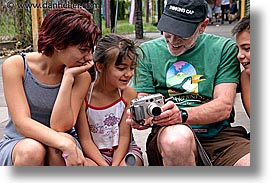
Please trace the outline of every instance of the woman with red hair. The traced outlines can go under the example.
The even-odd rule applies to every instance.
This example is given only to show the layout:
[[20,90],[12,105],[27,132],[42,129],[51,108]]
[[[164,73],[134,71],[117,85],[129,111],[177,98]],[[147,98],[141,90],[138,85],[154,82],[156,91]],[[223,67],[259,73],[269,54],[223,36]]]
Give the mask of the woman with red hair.
[[0,143],[0,165],[11,166],[9,165],[20,166],[57,165],[84,165],[84,158],[74,127],[82,103],[88,90],[91,81],[91,77],[87,71],[93,65],[92,58],[93,49],[97,39],[101,32],[93,20],[92,15],[86,10],[82,8],[59,8],[51,10],[46,16],[39,31],[38,48],[38,52],[35,52],[13,56],[9,58],[3,63],[2,68],[4,92],[9,114],[9,119],[4,132],[4,136]]

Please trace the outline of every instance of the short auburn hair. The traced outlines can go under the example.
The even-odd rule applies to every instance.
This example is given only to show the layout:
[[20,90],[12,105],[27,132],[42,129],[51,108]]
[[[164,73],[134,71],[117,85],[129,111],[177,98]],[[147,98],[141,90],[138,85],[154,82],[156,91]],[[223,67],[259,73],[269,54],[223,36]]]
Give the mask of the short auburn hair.
[[81,44],[79,45],[87,46],[93,49],[95,45],[98,38],[101,37],[101,32],[99,28],[94,21],[92,15],[88,11],[83,8],[56,8],[48,12],[44,19],[40,28],[38,39],[38,52],[42,53],[48,56],[52,56],[54,49],[64,49],[69,46],[76,45]]

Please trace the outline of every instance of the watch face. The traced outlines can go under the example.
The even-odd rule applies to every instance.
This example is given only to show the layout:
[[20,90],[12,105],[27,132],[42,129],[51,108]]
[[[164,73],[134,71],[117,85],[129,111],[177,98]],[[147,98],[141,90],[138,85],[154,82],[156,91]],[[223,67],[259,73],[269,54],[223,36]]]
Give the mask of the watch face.
[[181,111],[182,119],[182,123],[185,123],[188,117],[188,115],[187,111],[182,109]]

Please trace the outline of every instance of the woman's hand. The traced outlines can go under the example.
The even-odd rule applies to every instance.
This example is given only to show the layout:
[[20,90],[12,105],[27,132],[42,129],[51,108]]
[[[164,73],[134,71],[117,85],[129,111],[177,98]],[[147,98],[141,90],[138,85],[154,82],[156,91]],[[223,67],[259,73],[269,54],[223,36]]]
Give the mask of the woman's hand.
[[61,144],[61,146],[59,146],[59,150],[62,152],[62,156],[66,164],[66,166],[83,166],[85,162],[85,158],[83,154],[81,149],[77,146],[74,138],[70,135],[66,133],[61,133],[61,134],[63,137],[59,139],[58,139]]
[[62,156],[64,159],[67,167],[68,166],[84,166],[85,160],[85,158],[82,152],[77,146],[75,143],[72,148],[69,150],[65,150],[63,151]]
[[65,67],[64,74],[65,75],[69,75],[73,77],[74,77],[86,71],[94,65],[94,62],[92,61],[88,61],[86,62],[82,65],[81,66],[69,67]]

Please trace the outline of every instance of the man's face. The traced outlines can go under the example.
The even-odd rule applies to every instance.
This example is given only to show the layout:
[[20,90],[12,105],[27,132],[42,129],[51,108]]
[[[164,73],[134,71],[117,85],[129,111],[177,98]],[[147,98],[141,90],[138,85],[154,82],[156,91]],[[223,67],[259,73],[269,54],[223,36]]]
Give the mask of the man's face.
[[194,47],[196,43],[199,33],[200,26],[198,26],[198,27],[192,36],[188,38],[183,38],[179,36],[171,34],[167,32],[164,32],[164,36],[167,43],[168,48],[170,53],[174,56],[178,56],[184,53],[188,50]]

